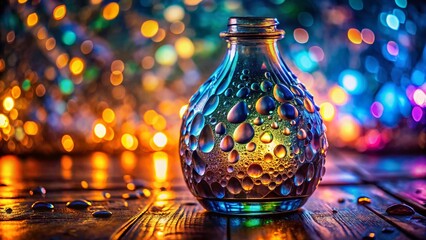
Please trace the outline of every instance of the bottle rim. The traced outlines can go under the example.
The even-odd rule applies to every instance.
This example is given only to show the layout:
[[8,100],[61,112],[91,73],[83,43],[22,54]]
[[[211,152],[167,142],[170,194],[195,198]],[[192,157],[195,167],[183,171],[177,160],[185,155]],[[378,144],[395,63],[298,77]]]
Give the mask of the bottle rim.
[[278,29],[276,28],[279,23],[277,19],[272,17],[255,17],[230,17],[228,21],[228,27],[227,31],[221,32],[219,36],[226,39],[229,38],[271,38],[280,39],[284,37],[284,30]]

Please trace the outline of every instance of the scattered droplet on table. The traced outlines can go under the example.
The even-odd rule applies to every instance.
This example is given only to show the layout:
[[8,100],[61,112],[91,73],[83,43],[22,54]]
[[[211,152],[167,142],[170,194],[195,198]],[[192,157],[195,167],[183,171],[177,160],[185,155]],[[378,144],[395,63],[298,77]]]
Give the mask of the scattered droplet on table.
[[13,209],[12,211],[12,208],[6,208],[5,212],[8,214],[12,213]]
[[140,198],[140,195],[137,193],[124,193],[123,195],[122,193],[122,198],[127,200],[138,199]]
[[92,213],[93,218],[94,217],[99,218],[108,218],[112,216],[112,212],[111,212],[107,210],[99,210]]
[[395,204],[390,206],[386,209],[386,212],[391,215],[407,216],[412,215],[416,212],[410,206],[403,204]]
[[371,232],[369,233],[362,238],[366,240],[375,239],[375,233],[373,232]]
[[340,198],[336,201],[338,201],[338,203],[344,203],[345,201],[345,199],[344,198]]
[[78,199],[80,200],[75,200],[67,203],[66,206],[66,207],[74,209],[85,209],[91,206],[92,205],[91,202],[87,201],[88,200]]
[[111,198],[111,194],[108,192],[103,192],[102,194],[105,199],[107,199]]
[[82,182],[81,180],[81,187],[84,189],[88,189],[89,185],[88,182],[83,180]]
[[391,233],[395,231],[395,229],[391,227],[384,227],[383,229],[382,227],[382,232],[385,233]]
[[371,199],[370,198],[365,196],[362,196],[357,199],[358,204],[367,204],[371,203]]
[[46,194],[46,190],[45,188],[41,186],[36,186],[38,187],[32,188],[29,192],[29,194],[32,196],[44,196]]
[[151,191],[149,189],[143,188],[145,189],[140,189],[136,191],[138,195],[139,194],[141,196],[146,197],[150,197],[151,195]]
[[52,210],[54,209],[54,205],[50,203],[42,201],[37,201],[33,203],[31,207],[34,210],[41,211]]

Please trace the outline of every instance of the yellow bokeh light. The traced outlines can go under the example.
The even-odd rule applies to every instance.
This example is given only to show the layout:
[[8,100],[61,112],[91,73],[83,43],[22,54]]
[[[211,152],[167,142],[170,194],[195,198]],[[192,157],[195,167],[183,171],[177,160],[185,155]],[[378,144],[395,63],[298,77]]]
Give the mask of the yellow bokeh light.
[[61,162],[61,168],[67,170],[71,170],[72,166],[73,166],[73,162],[71,157],[66,155],[64,155],[63,157],[62,155]]
[[168,157],[167,153],[163,152],[155,152],[153,155],[154,164],[155,174],[155,178],[157,182],[164,182],[167,178],[168,161]]
[[69,135],[64,135],[61,140],[62,145],[65,151],[70,152],[74,149],[74,142],[71,136]]
[[27,2],[29,0],[18,0],[18,3],[23,4]]
[[19,114],[17,110],[17,108],[16,110],[15,108],[11,110],[9,114],[10,119],[13,120],[17,119],[17,118]]
[[121,60],[114,60],[111,64],[111,72],[117,71],[122,72],[124,71],[125,66],[123,61]]
[[9,111],[13,109],[15,103],[12,97],[7,97],[3,100],[3,104],[4,110]]
[[179,21],[175,21],[177,22],[173,22],[170,26],[170,31],[174,34],[179,34],[183,33],[183,32],[185,29],[185,24]]
[[112,20],[118,16],[120,8],[118,3],[114,2],[110,2],[112,3],[107,4],[104,8],[102,13],[103,17],[107,20]]
[[75,75],[81,74],[83,72],[85,65],[82,59],[77,57],[75,57],[71,59],[69,66],[70,71]]
[[348,31],[347,36],[350,41],[355,44],[360,44],[362,43],[362,39],[361,32],[358,30],[354,28],[350,28]]
[[149,110],[144,113],[143,118],[146,123],[151,125],[153,123],[153,119],[155,119],[158,115],[156,111],[154,110]]
[[91,4],[96,5],[101,3],[103,1],[101,0],[90,0],[91,2]]
[[157,132],[153,137],[153,141],[156,146],[160,148],[162,148],[167,145],[167,141],[168,141],[167,137],[164,133],[160,132]]
[[0,72],[3,72],[5,70],[6,66],[4,59],[0,58]]
[[153,20],[147,20],[149,21],[145,21],[142,25],[141,28],[140,32],[141,31],[142,36],[149,38],[155,36],[159,29],[159,25],[157,21]]
[[185,105],[180,108],[179,115],[181,119],[185,113],[186,112],[188,108],[188,104]]
[[15,86],[11,89],[11,93],[12,97],[16,99],[20,97],[19,96],[21,95],[21,90],[19,86]]
[[156,130],[160,131],[165,129],[167,125],[167,121],[166,120],[163,116],[159,115],[157,117],[153,119],[153,128]]
[[349,116],[345,116],[340,119],[339,120],[339,127],[338,131],[339,133],[340,139],[346,142],[351,142],[357,139],[361,133],[361,129],[359,124],[353,117]]
[[106,134],[106,129],[105,125],[102,124],[102,123],[98,123],[95,125],[93,130],[95,135],[99,138],[103,138]]
[[66,14],[66,7],[63,3],[62,5],[59,5],[54,8],[53,13],[53,18],[56,20],[60,20],[64,18]]
[[152,40],[155,42],[160,42],[164,40],[166,36],[166,31],[164,29],[160,28],[157,33],[153,38],[152,36]]
[[154,58],[150,56],[147,56],[142,59],[141,64],[144,69],[150,69],[154,66],[155,62]]
[[115,119],[115,114],[113,110],[109,108],[107,108],[103,110],[102,115],[103,120],[108,123],[112,123]]
[[126,172],[129,172],[133,171],[136,166],[137,162],[136,155],[132,152],[128,151],[125,151],[121,154],[120,158],[121,166]]
[[194,53],[194,45],[190,39],[186,37],[180,37],[180,38],[176,40],[175,45],[176,51],[178,55],[182,58],[187,59],[192,57]]
[[26,123],[25,121],[23,128],[24,126],[24,132],[28,135],[36,135],[38,132],[38,126],[36,122],[32,121],[27,121]]
[[320,105],[320,113],[324,121],[329,121],[333,120],[335,114],[335,110],[334,106],[330,103],[329,102],[325,102]]
[[28,15],[27,18],[27,24],[30,28],[31,27],[37,24],[38,22],[38,15],[36,13],[32,13]]
[[201,0],[184,0],[185,5],[191,6],[195,6],[199,4],[199,3],[203,1]]
[[9,120],[7,116],[3,114],[0,114],[0,128],[6,128],[9,124]]
[[185,15],[185,11],[184,10],[181,6],[177,5],[171,5],[164,10],[164,17],[168,22],[172,22],[179,21],[183,19]]
[[137,146],[138,146],[138,142],[137,138],[132,135],[128,133],[124,133],[121,138],[121,142],[124,148],[126,148],[128,150],[136,150]]
[[337,105],[343,105],[347,103],[348,99],[348,95],[345,90],[338,86],[335,86],[331,88],[329,92],[329,96],[332,101],[333,102]]

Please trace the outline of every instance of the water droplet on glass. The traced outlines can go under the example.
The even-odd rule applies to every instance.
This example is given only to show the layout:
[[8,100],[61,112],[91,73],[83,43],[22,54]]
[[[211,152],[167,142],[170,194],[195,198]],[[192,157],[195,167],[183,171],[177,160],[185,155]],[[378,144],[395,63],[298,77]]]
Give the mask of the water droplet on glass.
[[237,97],[242,98],[247,98],[250,94],[250,89],[247,87],[242,87],[241,90],[240,88],[236,94]]
[[44,196],[46,194],[46,190],[45,188],[41,186],[36,186],[38,187],[32,188],[29,192],[29,194],[32,196]]
[[294,177],[294,183],[296,187],[297,185],[297,187],[302,185],[304,183],[305,177],[301,171],[297,171]]
[[227,172],[230,173],[232,173],[234,171],[234,167],[232,166],[228,166],[227,168]]
[[297,138],[300,140],[306,139],[307,135],[306,131],[303,129],[299,129],[298,133],[297,134]]
[[12,211],[12,208],[6,208],[5,212],[8,214],[12,213],[13,209]]
[[243,171],[240,171],[237,173],[237,177],[241,179],[245,176],[245,173]]
[[306,97],[304,100],[304,105],[307,111],[311,113],[314,113],[315,112],[315,108],[314,105],[310,99]]
[[248,123],[241,123],[234,131],[233,136],[234,140],[238,143],[247,143],[253,138],[254,134],[254,130],[252,126]]
[[235,163],[239,161],[240,157],[240,156],[237,150],[233,150],[229,153],[228,157],[228,161],[231,163]]
[[266,143],[271,143],[273,139],[273,136],[271,132],[267,131],[263,132],[260,136],[260,139],[262,142],[268,144]]
[[265,115],[269,115],[271,110],[272,112],[275,108],[275,103],[274,99],[269,96],[264,96],[260,98],[259,98],[256,103],[256,111],[260,114]]
[[250,152],[251,152],[255,151],[256,147],[256,144],[253,142],[249,142],[246,146],[246,150]]
[[223,198],[225,195],[225,190],[219,183],[215,182],[214,181],[211,185],[211,189],[213,194],[218,198]]
[[192,157],[193,155],[194,168],[195,172],[201,176],[203,176],[205,172],[206,168],[206,164],[207,165],[203,160],[198,154],[196,151],[194,151]]
[[260,88],[263,92],[267,92],[271,91],[271,90],[273,86],[273,84],[269,81],[266,80],[262,82],[260,86]]
[[293,93],[284,85],[282,84],[276,84],[274,87],[273,94],[275,99],[278,101],[283,103],[284,102],[292,100],[294,97]]
[[259,91],[260,89],[260,85],[257,83],[252,83],[250,87],[251,89],[251,90],[255,91]]
[[250,72],[250,70],[248,69],[243,69],[242,72],[243,75],[248,75]]
[[386,210],[387,213],[391,215],[405,216],[409,216],[414,214],[415,212],[412,207],[409,206],[404,204],[396,204],[389,206]]
[[231,136],[227,135],[221,140],[220,145],[220,147],[222,151],[227,152],[231,151],[232,150],[234,146],[234,142]]
[[290,123],[290,125],[294,126],[298,123],[294,120],[291,120]]
[[215,117],[211,117],[210,119],[210,123],[213,125],[217,123],[217,119]]
[[253,124],[257,125],[258,126],[262,125],[264,121],[262,118],[258,117],[257,117],[253,120]]
[[242,186],[245,191],[250,191],[252,188],[253,190],[254,184],[251,178],[249,177],[245,177],[242,181]]
[[81,199],[77,200],[76,200],[69,202],[67,202],[66,207],[74,209],[85,209],[91,206],[92,205],[89,201]]
[[273,122],[272,124],[271,122],[271,128],[274,129],[278,129],[279,127],[277,122]]
[[271,182],[271,178],[269,174],[267,173],[265,173],[261,175],[261,183],[265,185],[269,184]]
[[191,125],[190,131],[191,135],[198,136],[203,128],[205,123],[205,121],[204,117],[201,113],[197,113],[194,118]]
[[288,103],[284,103],[279,106],[277,111],[280,118],[285,119],[291,120],[297,118],[298,116],[298,111],[292,104]]
[[292,188],[293,185],[291,181],[288,180],[281,184],[280,191],[280,193],[284,196],[286,196],[291,192]]
[[240,183],[238,179],[233,177],[231,177],[228,182],[227,187],[228,191],[233,194],[239,194],[242,190],[241,184]]
[[274,159],[273,158],[272,154],[268,153],[267,152],[264,156],[264,161],[269,162],[270,162]]
[[105,210],[99,210],[92,213],[92,215],[93,217],[98,218],[108,218],[112,216],[112,212]]
[[226,97],[230,97],[232,95],[233,91],[231,88],[228,88],[224,93],[224,94]]
[[311,162],[310,164],[309,162],[306,175],[306,179],[307,181],[311,181],[313,177],[315,172],[313,171],[315,171],[314,166]]
[[260,177],[263,171],[262,167],[258,164],[255,163],[251,164],[248,168],[247,173],[250,177],[255,178]]
[[286,126],[283,130],[283,134],[288,136],[289,135],[291,134],[291,130],[288,128]]
[[247,119],[248,114],[248,110],[249,111],[246,103],[242,101],[234,105],[229,111],[227,115],[227,120],[231,123],[240,123]]
[[305,93],[302,89],[297,86],[291,86],[291,91],[298,96],[303,98],[305,97]]
[[281,145],[277,145],[274,149],[274,153],[276,157],[281,158],[285,157],[286,153],[286,149],[285,146],[284,146],[280,144]]
[[205,105],[203,110],[203,114],[206,116],[207,116],[214,112],[216,109],[219,103],[219,97],[216,95],[212,95],[208,100]]
[[250,78],[246,75],[241,75],[240,78],[241,79],[239,80],[246,81]]
[[189,145],[188,145],[191,150],[194,151],[197,147],[197,138],[195,136],[191,135],[190,134],[189,141]]
[[357,200],[357,203],[360,204],[367,204],[371,203],[371,199],[368,197],[364,196],[360,196]]
[[54,205],[50,203],[42,201],[37,201],[33,203],[31,207],[33,210],[42,211],[47,211],[52,210],[54,209]]
[[226,127],[224,123],[220,122],[215,126],[215,130],[216,134],[222,135],[226,133]]
[[214,147],[214,136],[213,131],[210,126],[211,125],[205,125],[200,134],[199,140],[198,142],[200,150],[205,153],[209,153]]

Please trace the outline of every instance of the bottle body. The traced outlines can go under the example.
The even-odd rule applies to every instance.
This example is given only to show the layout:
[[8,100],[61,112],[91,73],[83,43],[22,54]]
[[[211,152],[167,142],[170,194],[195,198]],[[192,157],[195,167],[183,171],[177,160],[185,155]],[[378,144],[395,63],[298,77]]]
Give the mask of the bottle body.
[[293,211],[303,205],[316,188],[325,171],[324,167],[326,152],[328,146],[321,118],[312,96],[291,72],[276,52],[276,39],[251,39],[228,40],[228,50],[223,62],[209,79],[199,89],[192,97],[182,122],[180,142],[180,152],[182,171],[188,187],[192,193],[207,210],[228,214],[267,214]]

